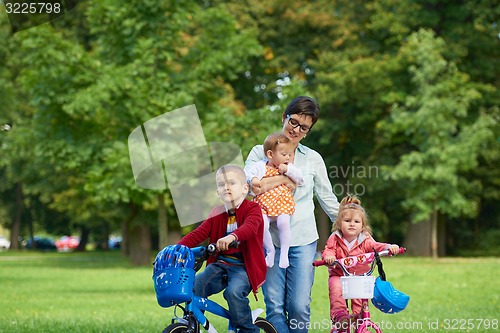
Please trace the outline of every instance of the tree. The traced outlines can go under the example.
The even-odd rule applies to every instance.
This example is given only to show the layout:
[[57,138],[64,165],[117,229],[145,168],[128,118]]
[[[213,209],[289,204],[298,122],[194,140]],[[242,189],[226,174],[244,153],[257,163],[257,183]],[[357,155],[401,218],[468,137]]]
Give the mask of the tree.
[[[207,141],[229,141],[241,147],[244,154],[270,132],[279,129],[276,121],[291,98],[298,94],[309,94],[319,100],[322,116],[305,142],[323,155],[331,172],[333,185],[361,184],[366,191],[362,198],[371,213],[377,237],[400,243],[407,221],[415,219],[418,209],[413,205],[408,184],[419,182],[395,171],[399,180],[387,181],[382,171],[393,171],[408,158],[428,158],[433,153],[414,132],[408,140],[400,115],[408,115],[409,122],[423,121],[420,112],[426,108],[423,100],[458,108],[460,114],[449,112],[456,126],[455,134],[445,127],[441,155],[458,155],[453,149],[469,149],[464,166],[452,162],[446,171],[446,181],[455,186],[460,198],[478,200],[477,208],[463,208],[459,216],[453,218],[443,210],[433,210],[431,200],[419,201],[448,224],[474,222],[476,230],[499,227],[492,222],[498,214],[498,142],[491,139],[490,131],[498,137],[498,118],[498,64],[499,54],[495,6],[492,2],[462,1],[456,2],[376,0],[362,1],[282,1],[135,1],[124,3],[106,0],[81,2],[71,11],[48,24],[11,34],[6,23],[0,26],[0,33],[5,43],[0,44],[0,122],[13,124],[12,131],[0,133],[2,156],[0,172],[5,181],[0,184],[3,210],[22,209],[28,225],[28,211],[40,215],[36,202],[61,215],[60,229],[89,228],[93,234],[104,234],[115,229],[144,228],[138,233],[145,237],[161,215],[159,226],[177,228],[177,219],[169,191],[142,190],[133,182],[126,145],[127,137],[132,130],[153,117],[189,104],[196,104]],[[438,52],[430,53],[437,64],[424,66],[425,57],[408,49],[409,39],[422,28],[433,32],[436,42],[420,33],[412,45],[447,45]],[[416,78],[429,77],[440,65],[443,77],[435,78],[426,89]],[[20,207],[11,204],[18,183],[22,186],[24,198]],[[446,114],[442,109],[426,121],[433,124]],[[377,167],[376,177],[350,171],[367,170]],[[166,233],[153,230],[150,239]],[[451,232],[455,242],[464,235]],[[463,183],[474,184],[474,194]],[[479,145],[475,138],[481,136],[486,140]],[[344,168],[336,177],[333,168]],[[436,183],[436,187],[445,187],[445,180]],[[465,144],[467,132],[474,138]],[[478,230],[475,239],[485,239]],[[482,134],[472,134],[473,128]]]
[[401,49],[401,56],[407,58],[410,65],[409,70],[414,88],[414,95],[406,97],[403,103],[394,105],[389,119],[382,124],[380,130],[383,136],[389,141],[402,136],[406,137],[405,144],[412,147],[410,151],[402,155],[397,165],[384,167],[389,179],[405,184],[406,199],[402,206],[414,214],[413,220],[418,222],[430,219],[431,223],[432,256],[437,257],[437,224],[438,213],[452,217],[477,215],[481,183],[477,181],[472,182],[463,175],[478,166],[478,159],[485,144],[495,139],[493,129],[494,119],[484,111],[478,116],[470,113],[475,101],[481,98],[481,94],[469,80],[467,75],[459,71],[454,63],[448,61],[442,56],[446,43],[428,30],[422,30],[410,36],[407,46]]
[[[404,48],[410,35],[416,32],[423,26],[433,30],[447,45],[441,54],[448,61],[454,63],[460,73],[467,76],[468,87],[481,94],[481,99],[474,99],[468,109],[468,117],[460,119],[460,126],[470,124],[475,119],[493,119],[498,101],[497,85],[498,71],[494,65],[498,58],[498,48],[494,47],[498,41],[491,3],[463,2],[446,3],[431,1],[404,2],[391,0],[363,1],[344,1],[340,0],[323,7],[325,12],[335,14],[322,16],[321,23],[329,27],[328,37],[317,43],[313,53],[307,54],[305,60],[313,74],[307,77],[308,90],[319,100],[322,107],[322,117],[308,138],[314,148],[321,152],[330,168],[344,169],[346,178],[339,173],[331,180],[345,190],[347,183],[363,185],[363,199],[370,211],[376,232],[380,230],[385,240],[402,241],[406,222],[414,218],[399,203],[409,198],[403,183],[387,182],[383,176],[382,165],[396,165],[402,155],[410,153],[415,147],[408,143],[406,135],[392,136],[392,142],[384,139],[381,124],[391,117],[391,106],[397,103],[401,104],[414,93],[414,85],[407,69],[409,62],[400,56],[400,49]],[[496,183],[494,170],[484,173],[484,167],[491,164],[478,154],[478,167],[461,174],[469,183],[481,179],[481,185],[490,188]],[[348,172],[354,167],[366,171],[373,167],[378,168],[380,177],[354,173]],[[490,141],[477,149],[492,157],[497,144]],[[302,12],[305,17],[319,17],[316,12]]]
[[[238,112],[236,103],[231,103],[231,90],[225,81],[234,78],[237,73],[245,70],[248,65],[245,59],[261,51],[251,31],[237,29],[234,19],[219,9],[202,9],[190,0],[181,6],[174,0],[161,3],[138,1],[121,4],[110,1],[89,2],[79,11],[71,15],[86,15],[90,32],[74,31],[58,24],[42,26],[15,34],[11,39],[20,44],[13,61],[7,63],[12,69],[19,62],[21,69],[17,81],[33,112],[27,120],[24,129],[27,134],[23,139],[32,143],[30,161],[33,169],[22,168],[36,177],[29,184],[30,192],[40,196],[47,205],[70,216],[79,225],[100,228],[102,221],[121,221],[127,225],[123,229],[140,236],[135,238],[127,237],[129,247],[139,250],[133,253],[136,264],[149,263],[150,229],[155,223],[148,212],[155,211],[159,205],[157,193],[139,188],[133,181],[126,140],[132,130],[153,117],[188,104],[197,104],[201,118],[223,106],[229,113]],[[165,192],[166,209],[170,212],[172,204]],[[232,132],[236,129],[222,125],[218,128]]]

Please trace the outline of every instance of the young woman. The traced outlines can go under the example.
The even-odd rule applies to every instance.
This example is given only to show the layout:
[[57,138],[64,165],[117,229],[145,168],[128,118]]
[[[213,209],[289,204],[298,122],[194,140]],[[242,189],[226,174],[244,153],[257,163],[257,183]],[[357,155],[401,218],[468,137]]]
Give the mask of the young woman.
[[[280,245],[276,225],[271,224],[271,232],[276,249],[275,264],[269,268],[263,288],[266,306],[267,318],[276,328],[279,333],[298,332],[307,332],[310,324],[310,312],[311,290],[314,278],[314,273],[312,263],[315,259],[318,235],[314,212],[313,192],[323,209],[333,222],[336,218],[340,204],[333,192],[324,161],[320,154],[300,143],[306,136],[319,118],[319,106],[315,100],[306,96],[299,96],[290,102],[282,116],[282,133],[295,145],[291,162],[304,174],[304,186],[297,187],[294,192],[294,197],[296,208],[290,222],[291,239],[289,251],[289,265],[286,269],[279,267]],[[283,174],[272,177],[268,177],[261,180],[260,187],[252,187],[252,191],[257,195],[282,184],[287,184],[292,188],[296,186],[295,182]],[[262,145],[257,145],[251,151],[246,159],[245,171],[249,170],[253,164],[265,158],[265,153]]]

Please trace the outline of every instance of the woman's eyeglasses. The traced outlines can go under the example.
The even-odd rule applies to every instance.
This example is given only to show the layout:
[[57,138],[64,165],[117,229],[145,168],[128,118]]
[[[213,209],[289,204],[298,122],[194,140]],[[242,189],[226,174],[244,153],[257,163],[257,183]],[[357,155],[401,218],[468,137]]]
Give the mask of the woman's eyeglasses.
[[288,124],[293,128],[295,128],[299,127],[299,130],[300,132],[305,134],[309,132],[311,128],[305,125],[300,124],[297,120],[293,118],[289,115],[287,115]]

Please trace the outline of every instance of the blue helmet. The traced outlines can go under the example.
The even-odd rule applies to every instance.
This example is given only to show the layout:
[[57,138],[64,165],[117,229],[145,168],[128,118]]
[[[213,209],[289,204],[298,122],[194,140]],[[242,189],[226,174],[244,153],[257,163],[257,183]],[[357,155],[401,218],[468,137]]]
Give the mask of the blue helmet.
[[378,276],[375,282],[374,295],[372,299],[373,305],[382,312],[391,314],[399,312],[405,309],[409,301],[410,297],[402,292],[395,289],[390,282],[384,281]]
[[177,244],[167,246],[158,253],[154,262],[154,274],[162,270],[169,268],[194,268],[195,260],[194,256],[192,252],[189,247],[182,245]]

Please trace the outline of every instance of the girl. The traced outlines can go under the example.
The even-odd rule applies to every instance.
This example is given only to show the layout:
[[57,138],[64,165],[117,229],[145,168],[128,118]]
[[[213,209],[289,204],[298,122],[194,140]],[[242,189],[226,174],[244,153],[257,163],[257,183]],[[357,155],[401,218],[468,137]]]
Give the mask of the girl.
[[[329,238],[321,257],[331,266],[335,259],[362,254],[369,252],[386,250],[389,249],[393,254],[397,254],[399,250],[399,245],[376,242],[371,235],[371,229],[368,223],[366,214],[364,209],[361,205],[361,201],[356,196],[346,196],[341,200],[339,213],[335,223],[332,228],[333,232]],[[342,270],[338,267],[329,266],[329,278],[330,316],[333,323],[345,320],[348,315],[348,310],[345,301],[342,296],[340,278],[343,274]],[[365,273],[369,270],[369,266],[357,265],[349,270],[350,273],[358,275]],[[353,313],[359,313],[361,309],[361,300],[353,298],[351,304]],[[343,327],[344,323],[338,323]]]
[[[279,233],[281,250],[280,254],[279,267],[284,268],[289,267],[288,252],[291,240],[290,221],[291,216],[295,211],[295,202],[290,188],[286,184],[282,184],[255,197],[254,201],[258,203],[262,210],[264,222],[264,245],[266,252],[266,263],[268,267],[274,266],[275,250],[269,228],[271,218],[276,220]],[[287,176],[291,179],[300,187],[304,184],[302,172],[291,164],[291,158],[294,148],[289,139],[284,135],[280,133],[275,133],[269,135],[264,142],[264,150],[267,158],[256,163],[247,171],[247,181],[250,181],[252,187],[261,188],[261,178],[282,174]]]

